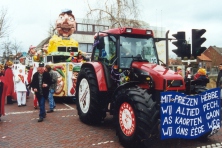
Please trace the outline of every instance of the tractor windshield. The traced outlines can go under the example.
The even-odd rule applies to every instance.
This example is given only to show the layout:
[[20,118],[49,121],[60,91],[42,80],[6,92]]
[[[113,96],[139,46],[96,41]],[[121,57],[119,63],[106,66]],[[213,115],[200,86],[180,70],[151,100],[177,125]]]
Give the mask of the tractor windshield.
[[157,52],[155,46],[155,42],[154,44],[153,38],[138,38],[122,36],[120,38],[120,67],[123,68],[130,68],[130,65],[132,61],[138,59],[146,61],[148,61],[151,63],[158,63],[158,59]]

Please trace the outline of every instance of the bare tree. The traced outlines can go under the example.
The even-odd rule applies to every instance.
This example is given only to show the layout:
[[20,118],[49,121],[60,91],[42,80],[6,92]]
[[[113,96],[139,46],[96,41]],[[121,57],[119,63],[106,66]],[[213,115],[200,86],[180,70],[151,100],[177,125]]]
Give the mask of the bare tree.
[[109,24],[111,24],[110,28],[113,28],[118,26],[119,25],[135,27],[140,27],[143,25],[138,21],[139,11],[139,0],[103,0],[99,1],[96,5],[96,8],[92,8],[90,5],[88,0],[87,1],[89,12],[88,11],[87,16],[88,20],[89,18],[97,20],[98,23],[102,23],[104,21],[109,22]]
[[11,44],[11,41],[7,40],[6,40],[4,41],[3,41],[1,45],[3,50],[2,49],[3,53],[3,60],[9,60],[9,56],[12,55],[12,52],[10,48]]
[[9,21],[7,17],[8,12],[7,9],[2,8],[0,11],[0,38],[7,37],[9,34],[9,30],[10,32],[9,28],[10,26]]
[[48,34],[49,38],[50,37],[54,35],[55,29],[56,31],[55,25],[51,24],[49,25]]
[[16,38],[15,40],[14,38],[12,42],[11,43],[10,48],[13,54],[14,52],[15,54],[16,56],[20,51],[21,53],[21,42],[17,42]]

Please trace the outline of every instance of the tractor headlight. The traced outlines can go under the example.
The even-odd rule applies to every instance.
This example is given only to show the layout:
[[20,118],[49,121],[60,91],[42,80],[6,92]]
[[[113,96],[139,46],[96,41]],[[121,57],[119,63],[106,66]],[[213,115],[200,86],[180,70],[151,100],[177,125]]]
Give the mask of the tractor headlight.
[[148,30],[147,29],[146,34],[147,34],[151,35],[152,33],[152,31]]
[[132,31],[132,28],[126,28],[126,32],[129,33],[133,32]]

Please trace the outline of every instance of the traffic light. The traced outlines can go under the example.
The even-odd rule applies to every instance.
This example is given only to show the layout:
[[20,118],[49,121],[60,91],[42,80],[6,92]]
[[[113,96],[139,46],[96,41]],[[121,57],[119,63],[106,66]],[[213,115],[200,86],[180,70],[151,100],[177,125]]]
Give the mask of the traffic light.
[[201,44],[205,42],[206,40],[206,38],[201,38],[201,36],[207,31],[204,29],[199,29],[201,30],[196,29],[192,29],[192,54],[194,57],[195,59],[198,55],[199,57],[206,49],[206,47],[201,47]]
[[190,58],[191,54],[190,45],[189,47],[186,43],[185,36],[185,32],[177,32],[177,34],[175,34],[171,35],[175,37],[177,41],[173,42],[172,43],[178,48],[173,50],[172,50],[177,56],[182,58],[182,60],[185,56],[186,57]]
[[185,55],[187,55],[183,57],[187,57],[189,60],[191,57],[191,44],[186,44],[185,49]]

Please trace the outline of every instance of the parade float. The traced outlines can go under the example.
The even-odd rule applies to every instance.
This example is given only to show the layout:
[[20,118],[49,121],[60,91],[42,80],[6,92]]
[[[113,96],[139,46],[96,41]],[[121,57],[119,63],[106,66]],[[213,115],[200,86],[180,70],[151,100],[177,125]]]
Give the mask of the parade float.
[[31,58],[31,62],[30,65],[33,65],[33,73],[37,71],[37,69],[39,62],[43,62],[51,66],[53,70],[57,73],[58,77],[57,86],[54,96],[63,98],[68,97],[75,98],[75,85],[78,74],[78,73],[83,62],[86,60],[84,54],[81,50],[78,49],[78,42],[74,40],[71,36],[74,32],[76,28],[76,24],[74,15],[73,15],[71,10],[65,10],[60,13],[60,14],[57,20],[56,21],[56,31],[54,35],[50,38],[49,42],[44,45],[40,50],[37,50],[35,46],[30,46],[29,52],[28,52]]

